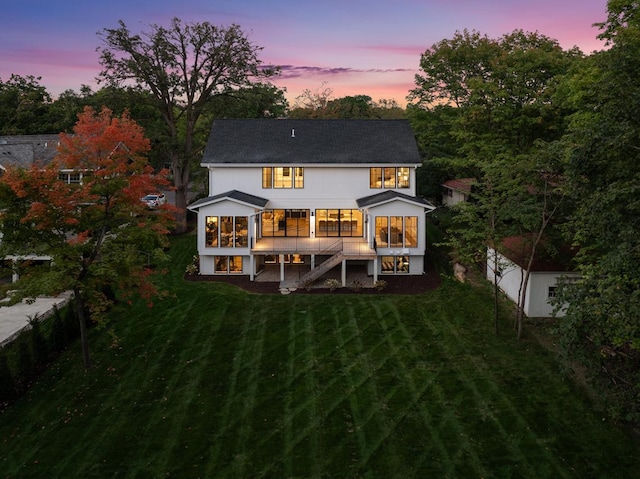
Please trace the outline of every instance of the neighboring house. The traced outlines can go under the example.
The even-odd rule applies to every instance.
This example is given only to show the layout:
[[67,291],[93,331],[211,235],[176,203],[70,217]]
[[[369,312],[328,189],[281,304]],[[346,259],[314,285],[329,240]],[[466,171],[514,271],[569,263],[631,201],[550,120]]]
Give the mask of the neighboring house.
[[[529,317],[553,317],[555,305],[552,303],[556,296],[558,286],[561,282],[574,281],[580,277],[579,273],[572,272],[571,263],[574,253],[570,251],[561,251],[553,258],[543,257],[543,252],[534,260],[528,280],[524,310],[525,315]],[[521,237],[509,237],[504,240],[502,246],[498,252],[497,282],[499,287],[513,302],[517,304],[525,272],[526,262],[528,255],[528,243]],[[494,248],[488,246],[487,253],[487,261],[486,276],[492,283],[494,279],[494,256],[496,252]],[[558,317],[564,316],[564,312],[560,310],[554,314]]]
[[[0,177],[8,166],[18,166],[25,169],[35,165],[40,166],[44,166],[53,160],[57,152],[57,149],[60,144],[60,138],[58,134],[45,134],[41,135],[18,135],[0,136]],[[81,183],[85,172],[67,168],[60,169],[59,178],[66,183]]]
[[[49,163],[56,155],[59,144],[59,134],[47,134],[45,135],[16,135],[0,136],[0,177],[9,166],[15,167],[28,168],[34,165],[43,166]],[[45,255],[29,254],[27,255],[6,255],[2,260],[9,263],[25,262],[30,264],[37,263],[48,263],[52,258]],[[61,179],[68,181],[75,176],[72,171],[63,170],[60,174]],[[10,268],[12,270],[11,281],[15,282],[19,277],[15,265]]]
[[[266,265],[279,264],[280,280],[295,287],[316,279],[331,268],[340,265],[345,287],[347,265],[364,264],[375,282],[379,275],[423,274],[426,243],[426,214],[435,208],[429,202],[415,196],[416,169],[421,163],[415,139],[409,123],[403,120],[313,120],[263,119],[259,120],[214,120],[201,166],[208,169],[209,196],[190,205],[189,209],[198,213],[198,246],[200,275],[237,274],[248,275],[252,281]],[[285,264],[305,265],[309,271],[304,275],[287,278]]]
[[56,154],[59,143],[59,135],[55,134],[50,134],[46,135],[18,135],[0,136],[0,176],[4,170],[9,166],[18,166],[24,168],[28,168],[34,165],[44,166],[52,160]]
[[474,181],[474,178],[463,178],[459,179],[448,180],[442,184],[443,192],[443,204],[449,207],[462,202],[466,202],[471,192],[471,188]]

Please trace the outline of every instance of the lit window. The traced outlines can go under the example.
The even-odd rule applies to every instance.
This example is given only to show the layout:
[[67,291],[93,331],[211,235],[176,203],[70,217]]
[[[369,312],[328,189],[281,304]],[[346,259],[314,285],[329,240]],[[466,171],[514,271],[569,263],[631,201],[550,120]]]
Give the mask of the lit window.
[[370,168],[370,188],[382,188],[382,168],[378,167],[374,167]]
[[389,167],[385,167],[387,168],[384,168],[384,187],[387,188],[395,188],[396,186],[396,168]]
[[370,188],[387,188],[391,189],[400,188],[410,188],[410,171],[409,167],[372,167],[370,170]]
[[409,265],[410,265],[409,260],[410,260],[409,256],[401,255],[403,256],[381,256],[381,274],[408,274],[410,270]]
[[216,247],[218,244],[218,216],[206,216],[205,233],[205,246],[210,247]]
[[226,274],[235,274],[242,273],[242,256],[215,256],[214,259],[215,269],[215,273]]
[[262,170],[262,188],[272,188],[272,168],[268,167],[263,167]]
[[248,216],[236,216],[238,217],[226,216],[219,217],[215,216],[207,216],[205,220],[205,246],[210,247],[244,247],[248,246]]
[[409,168],[407,167],[401,167],[397,168],[397,188],[409,188]]
[[375,220],[376,242],[378,247],[387,247],[389,243],[389,238],[388,217],[376,217]]
[[304,169],[301,167],[262,167],[262,188],[268,189],[269,188],[304,188]]
[[303,188],[304,186],[304,169],[301,167],[296,167],[295,170],[295,174],[294,187],[297,188]]
[[375,218],[375,225],[376,243],[377,247],[397,247],[414,248],[418,247],[418,216],[392,216],[390,217],[382,216]]

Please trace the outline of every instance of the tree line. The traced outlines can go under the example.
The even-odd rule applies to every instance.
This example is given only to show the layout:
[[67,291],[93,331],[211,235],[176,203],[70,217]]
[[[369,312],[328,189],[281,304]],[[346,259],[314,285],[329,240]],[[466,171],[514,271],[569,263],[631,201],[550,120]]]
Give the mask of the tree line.
[[[436,198],[445,179],[470,178],[473,184],[469,200],[456,208],[449,226],[447,243],[457,261],[470,265],[497,259],[487,257],[487,246],[506,248],[507,240],[519,239],[516,254],[523,260],[524,268],[514,328],[518,337],[522,336],[526,287],[533,263],[543,256],[564,263],[582,275],[578,281],[562,281],[557,290],[556,308],[566,308],[564,317],[556,322],[563,353],[569,358],[586,362],[597,381],[605,381],[610,387],[604,398],[617,417],[640,421],[640,215],[640,82],[640,5],[632,0],[609,0],[607,19],[597,25],[607,48],[587,55],[575,48],[563,49],[557,41],[540,34],[517,30],[495,39],[467,29],[433,45],[422,54],[408,112],[424,156],[422,194]],[[497,303],[499,277],[494,278]],[[500,265],[490,265],[495,273]]]

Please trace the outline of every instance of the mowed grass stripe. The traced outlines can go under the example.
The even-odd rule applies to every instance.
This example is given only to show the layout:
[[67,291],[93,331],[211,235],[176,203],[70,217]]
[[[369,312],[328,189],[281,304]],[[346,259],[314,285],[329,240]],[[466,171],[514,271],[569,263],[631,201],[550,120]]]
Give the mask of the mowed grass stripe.
[[[135,437],[128,436],[131,447],[144,454],[144,437],[149,425],[144,416],[136,417],[126,413],[120,414],[121,408],[128,412],[130,404],[143,408],[154,408],[156,400],[164,386],[161,382],[162,376],[158,372],[174,353],[169,342],[159,340],[166,335],[151,335],[148,342],[144,346],[145,351],[153,350],[154,355],[146,355],[145,361],[131,361],[131,368],[122,372],[122,383],[131,384],[131,377],[141,378],[134,382],[138,385],[138,389],[126,391],[120,390],[115,394],[109,392],[98,399],[93,393],[91,398],[104,400],[101,404],[94,403],[100,410],[99,414],[108,417],[109,428],[101,427],[101,422],[97,421],[84,420],[82,427],[72,433],[61,434],[60,438],[67,438],[71,441],[65,453],[61,455],[53,470],[63,476],[68,474],[68,470],[74,470],[75,464],[79,457],[88,458],[94,464],[101,464],[105,446],[111,442],[114,430],[131,431],[132,422],[138,424]],[[168,328],[170,332],[176,334],[180,329],[180,323],[175,323]],[[104,339],[91,342],[94,350],[100,345],[104,346]],[[93,364],[94,369],[106,367],[97,359]],[[97,335],[92,334],[92,340]],[[134,347],[134,351],[139,349]]]
[[[179,446],[181,436],[179,427],[184,421],[182,415],[186,413],[197,392],[197,371],[198,359],[204,358],[210,346],[203,338],[209,337],[219,324],[201,314],[202,305],[193,301],[183,305],[185,317],[190,318],[197,317],[201,319],[181,324],[181,328],[169,335],[164,335],[166,347],[155,353],[155,367],[151,368],[141,383],[143,387],[149,387],[150,402],[145,406],[149,408],[155,406],[153,414],[146,413],[145,419],[146,423],[135,429],[139,445],[133,449],[142,457],[151,457],[161,451],[161,460],[156,463],[158,473],[165,474],[168,461]],[[222,304],[218,315],[226,314],[226,305]]]
[[[504,393],[497,385],[497,381],[485,360],[476,355],[468,355],[467,365],[471,365],[482,373],[471,377],[465,369],[454,367],[471,396],[480,416],[492,421],[497,432],[501,438],[500,442],[506,445],[506,449],[511,452],[510,463],[518,464],[518,468],[525,470],[525,474],[533,476],[538,474],[538,466],[543,460],[547,467],[552,466],[554,470],[549,472],[555,477],[568,477],[562,467],[548,451],[548,450],[539,446],[543,442],[530,428],[527,421],[518,410],[511,398]],[[456,329],[446,324],[449,335],[463,341]],[[534,450],[539,462],[533,463],[529,458]],[[487,406],[493,404],[493,409]]]
[[[128,468],[127,473],[128,477],[135,477],[141,472],[157,475],[165,475],[171,467],[170,463],[183,456],[185,449],[184,429],[189,428],[185,424],[188,413],[199,392],[196,386],[204,372],[198,364],[205,359],[210,348],[210,342],[202,341],[218,328],[217,316],[213,315],[189,324],[189,328],[184,327],[163,337],[168,347],[163,349],[166,353],[158,356],[160,360],[157,364],[163,366],[151,369],[142,384],[156,384],[153,399],[142,406],[145,413],[142,421],[128,416],[124,427],[131,430],[131,425],[136,422],[141,425],[134,428],[135,434],[130,442],[112,443],[110,451],[107,444],[101,455],[128,458],[126,462],[138,466]],[[198,309],[195,303],[181,305],[190,317]],[[161,451],[159,460],[148,460]]]
[[[359,470],[371,470],[371,458],[385,445],[385,458],[378,456],[378,460],[383,459],[384,472],[379,470],[375,472],[391,475],[400,473],[404,466],[397,460],[398,456],[394,441],[389,438],[393,433],[394,426],[385,413],[385,406],[389,399],[396,391],[389,391],[385,396],[378,384],[377,374],[396,353],[390,350],[381,351],[384,341],[380,341],[371,348],[365,347],[362,340],[363,336],[378,326],[369,314],[370,302],[359,298],[358,302],[350,302],[348,309],[348,322],[354,331],[358,332],[354,339],[357,355],[361,358],[360,362],[362,369],[365,374],[360,384],[351,395],[361,417],[355,417],[355,426],[357,430],[361,430],[365,443],[359,459]],[[377,352],[379,356],[377,362],[372,355]],[[358,322],[358,317],[368,318]],[[365,327],[359,326],[365,322]]]
[[197,417],[196,410],[204,407],[204,401],[203,392],[201,387],[209,373],[208,368],[201,366],[206,363],[214,344],[213,338],[216,334],[226,313],[226,307],[219,311],[195,321],[197,327],[189,332],[192,336],[183,348],[172,381],[167,383],[166,418],[170,421],[164,444],[165,452],[162,456],[162,460],[153,465],[154,475],[158,476],[181,473],[202,466],[190,460],[197,451],[188,449],[194,447],[193,432],[199,425],[193,421],[193,417]]
[[[345,304],[342,310],[336,311],[335,318],[337,346],[337,353],[340,360],[346,388],[344,402],[348,404],[349,410],[345,412],[345,422],[347,429],[347,434],[355,436],[358,449],[357,457],[353,458],[353,469],[359,473],[366,469],[368,459],[377,447],[375,437],[382,433],[378,424],[369,431],[368,424],[373,416],[367,417],[367,413],[362,409],[366,402],[360,401],[360,396],[371,392],[370,388],[364,391],[364,384],[371,384],[370,372],[366,366],[365,353],[358,338],[361,332],[354,318],[353,310],[349,305]],[[368,435],[372,436],[370,441]]]
[[[245,357],[247,362],[241,367],[243,371],[244,387],[240,390],[241,394],[236,397],[237,407],[235,411],[237,417],[238,427],[235,454],[232,470],[235,477],[242,477],[247,474],[246,469],[251,460],[253,453],[250,442],[253,425],[257,423],[258,417],[255,417],[256,405],[260,402],[257,396],[260,378],[261,362],[263,358],[263,352],[267,327],[267,318],[258,319],[258,315],[251,314],[251,327],[247,330],[247,334],[252,336],[249,340],[250,346]],[[253,473],[249,469],[248,474]]]
[[[298,477],[307,475],[318,476],[320,471],[317,465],[322,461],[322,452],[318,443],[318,386],[315,374],[316,362],[314,320],[313,313],[304,309],[302,312],[294,311],[289,315],[289,360],[287,364],[284,422],[285,426],[283,455],[285,477]],[[311,465],[310,472],[306,467],[308,457],[318,458]]]
[[[461,461],[464,461],[464,467],[474,475],[481,478],[485,474],[478,456],[468,442],[465,436],[460,433],[461,429],[456,417],[447,409],[443,409],[439,420],[433,413],[434,405],[447,404],[447,400],[440,386],[436,382],[436,376],[425,378],[420,375],[421,383],[417,383],[412,373],[414,369],[404,358],[407,352],[399,353],[405,348],[409,348],[410,357],[418,361],[422,356],[420,352],[415,349],[413,336],[409,334],[404,326],[401,315],[391,304],[387,304],[385,310],[378,319],[385,331],[398,330],[402,333],[401,337],[391,334],[386,334],[385,338],[389,341],[390,348],[398,352],[399,372],[408,390],[410,399],[404,406],[404,418],[411,409],[416,412],[430,438],[428,446],[423,452],[417,455],[413,465],[416,471],[421,472],[426,468],[431,473],[437,473],[447,477],[456,477]],[[451,424],[452,431],[442,428],[443,424]],[[448,445],[455,440],[457,447],[453,448]]]
[[252,319],[252,315],[246,314],[242,322],[242,329],[237,339],[238,343],[229,373],[228,385],[224,402],[220,415],[218,429],[212,439],[213,443],[211,448],[207,455],[208,459],[204,477],[212,477],[221,472],[222,466],[228,467],[233,461],[234,449],[228,450],[228,443],[234,442],[234,429],[240,419],[236,415],[238,409],[241,405],[243,392],[241,374],[246,366],[243,358],[245,354],[250,356],[249,361],[253,355],[253,350],[248,345]]
[[[441,334],[448,340],[437,342],[444,356],[453,359],[448,362],[451,372],[451,376],[456,378],[455,385],[449,387],[448,396],[456,399],[452,403],[457,410],[456,416],[465,420],[461,424],[466,425],[464,436],[473,440],[474,447],[477,451],[490,453],[494,469],[502,463],[502,467],[511,467],[523,471],[526,476],[537,477],[537,464],[527,459],[531,452],[540,450],[538,437],[532,433],[526,421],[516,410],[510,398],[497,387],[497,383],[488,373],[492,368],[476,354],[468,352],[477,346],[461,335],[459,324],[454,328],[451,321],[444,321],[437,325],[430,321],[427,314],[421,313],[423,323],[433,334]],[[499,443],[502,450],[509,454],[503,454],[503,460],[496,456],[495,449],[486,450],[483,446],[492,443]],[[507,417],[502,419],[496,416],[497,404],[502,404]],[[546,465],[555,463],[546,451],[541,451]],[[507,430],[515,425],[521,437],[517,438]],[[446,318],[449,313],[445,311],[437,311],[437,317]],[[473,328],[473,316],[469,315],[469,325]],[[525,444],[520,446],[521,438],[525,438]],[[561,473],[553,474],[557,477],[564,477]]]

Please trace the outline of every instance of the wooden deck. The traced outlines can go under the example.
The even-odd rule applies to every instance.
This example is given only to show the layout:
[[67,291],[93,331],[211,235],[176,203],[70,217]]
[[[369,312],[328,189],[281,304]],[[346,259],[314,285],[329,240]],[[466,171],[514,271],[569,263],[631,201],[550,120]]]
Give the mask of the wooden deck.
[[338,238],[334,237],[322,238],[292,237],[294,238],[272,237],[258,239],[251,251],[253,255],[274,254],[292,254],[315,255],[333,255],[341,251],[345,257],[367,259],[374,259],[376,256],[376,251],[368,245],[368,243],[361,238],[354,238],[350,237]]

